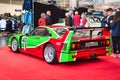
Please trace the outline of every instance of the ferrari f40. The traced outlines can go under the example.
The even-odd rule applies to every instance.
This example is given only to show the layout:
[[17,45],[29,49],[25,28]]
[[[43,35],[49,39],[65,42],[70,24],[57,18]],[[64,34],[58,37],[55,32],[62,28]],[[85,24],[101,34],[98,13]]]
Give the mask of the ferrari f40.
[[8,41],[8,45],[11,49],[12,51],[17,53],[20,52],[26,53],[32,55],[39,57],[43,59],[48,63],[65,62],[77,61],[76,60],[76,59],[87,58],[93,58],[99,56],[104,56],[111,52],[111,48],[110,33],[108,28],[93,27],[87,28],[72,28],[68,27],[52,26],[46,27],[48,26],[41,26],[43,27],[38,27],[34,29],[34,30],[29,33],[25,34],[15,34],[10,37]]

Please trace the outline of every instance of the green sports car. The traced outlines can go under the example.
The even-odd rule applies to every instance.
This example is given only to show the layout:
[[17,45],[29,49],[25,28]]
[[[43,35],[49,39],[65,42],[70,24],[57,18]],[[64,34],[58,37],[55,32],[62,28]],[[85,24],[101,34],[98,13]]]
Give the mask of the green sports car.
[[13,50],[11,51],[18,53],[16,52],[21,52],[36,56],[37,56],[43,59],[48,63],[65,62],[77,61],[76,60],[76,59],[85,58],[91,58],[99,56],[106,55],[106,54],[111,52],[110,35],[109,29],[105,28],[97,28],[99,27],[87,28],[83,29],[79,28],[76,29],[68,27],[56,26],[52,26],[46,27],[48,26],[41,26],[43,27],[38,27],[34,29],[34,30],[29,33],[25,34],[15,34],[10,37],[8,41],[8,46]]

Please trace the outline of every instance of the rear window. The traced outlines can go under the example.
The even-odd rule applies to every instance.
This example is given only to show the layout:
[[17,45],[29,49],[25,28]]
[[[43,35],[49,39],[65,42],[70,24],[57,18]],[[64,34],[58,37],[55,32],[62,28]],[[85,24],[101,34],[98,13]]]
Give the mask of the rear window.
[[[93,29],[95,30],[91,29],[79,29],[75,31],[73,35],[73,38],[85,38],[89,37],[100,36],[102,33],[102,29]],[[63,36],[68,29],[69,28],[55,28],[53,29],[59,36]]]
[[53,29],[59,36],[63,36],[67,29],[68,28],[55,28]]

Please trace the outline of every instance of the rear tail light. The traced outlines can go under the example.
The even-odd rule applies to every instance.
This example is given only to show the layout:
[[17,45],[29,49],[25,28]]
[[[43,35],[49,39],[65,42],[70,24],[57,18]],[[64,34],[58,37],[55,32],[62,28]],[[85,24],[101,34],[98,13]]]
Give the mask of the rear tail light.
[[104,41],[103,42],[104,47],[105,46],[109,46],[110,44],[110,40],[106,40]]
[[77,43],[77,49],[81,48],[80,47],[80,43]]
[[102,45],[106,45],[106,41],[102,41]]
[[72,42],[71,47],[72,50],[79,49],[80,49],[80,43],[73,43]]
[[110,44],[110,40],[106,40],[106,45],[109,46]]
[[72,42],[71,49],[75,49],[76,46],[74,42],[73,44]]

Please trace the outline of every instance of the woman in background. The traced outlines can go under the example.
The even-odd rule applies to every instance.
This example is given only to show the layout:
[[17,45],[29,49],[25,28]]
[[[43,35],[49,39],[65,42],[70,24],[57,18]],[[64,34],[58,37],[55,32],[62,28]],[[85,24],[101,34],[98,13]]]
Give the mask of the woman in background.
[[46,26],[46,17],[45,13],[41,13],[41,18],[39,18],[38,22],[38,26]]
[[70,26],[69,15],[68,11],[66,14],[65,12],[65,24],[66,26]]
[[81,19],[80,26],[83,28],[90,27],[89,23],[86,17],[85,13],[82,13],[81,15]]
[[115,15],[112,22],[110,26],[111,26],[111,30],[112,42],[113,50],[114,54],[111,55],[114,57],[119,57],[120,59],[120,11],[117,11],[115,14]]

